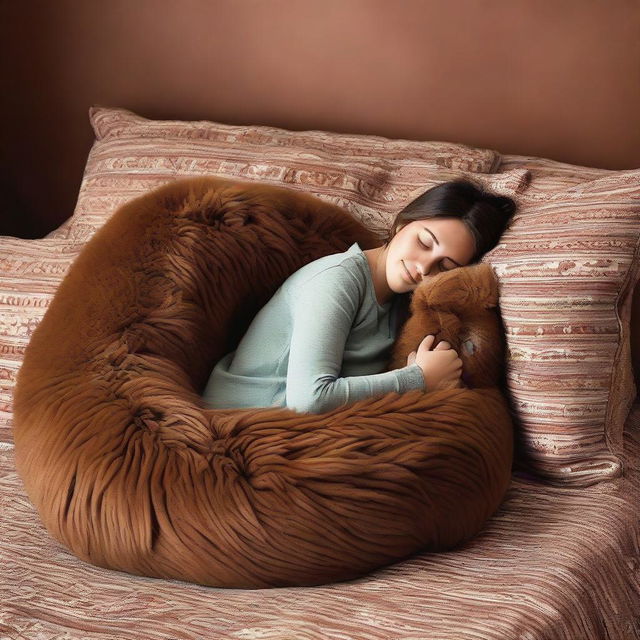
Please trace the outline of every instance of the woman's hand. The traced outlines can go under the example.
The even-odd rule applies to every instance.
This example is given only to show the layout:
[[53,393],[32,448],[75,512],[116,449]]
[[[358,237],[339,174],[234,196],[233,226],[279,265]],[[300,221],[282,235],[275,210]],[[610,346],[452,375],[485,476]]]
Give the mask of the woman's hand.
[[439,342],[433,350],[431,348],[436,337],[430,334],[423,339],[417,349],[409,354],[407,360],[408,365],[415,363],[419,365],[422,370],[426,391],[451,389],[465,387],[461,381],[462,367],[462,361],[455,350],[453,350],[448,342],[444,341]]

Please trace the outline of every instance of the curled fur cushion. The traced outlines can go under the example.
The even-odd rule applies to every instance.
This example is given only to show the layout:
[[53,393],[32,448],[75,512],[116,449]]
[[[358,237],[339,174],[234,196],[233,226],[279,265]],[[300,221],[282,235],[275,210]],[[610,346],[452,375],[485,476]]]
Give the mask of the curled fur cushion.
[[317,415],[279,408],[207,410],[200,396],[214,363],[237,344],[254,316],[288,276],[307,262],[348,248],[355,240],[365,249],[379,244],[373,234],[339,207],[290,189],[211,177],[175,181],[122,206],[90,240],[67,273],[27,349],[14,394],[16,463],[29,496],[49,533],[87,563],[140,575],[185,580],[213,586],[254,588],[319,584],[354,578],[423,550],[448,550],[475,536],[501,503],[510,482],[513,445],[511,414],[500,388],[504,344],[497,308],[497,282],[489,265],[479,264],[445,273],[414,291],[410,316],[396,342],[392,366],[405,366],[407,355],[428,332],[449,341],[461,356],[469,388],[424,393],[420,390],[369,398]]

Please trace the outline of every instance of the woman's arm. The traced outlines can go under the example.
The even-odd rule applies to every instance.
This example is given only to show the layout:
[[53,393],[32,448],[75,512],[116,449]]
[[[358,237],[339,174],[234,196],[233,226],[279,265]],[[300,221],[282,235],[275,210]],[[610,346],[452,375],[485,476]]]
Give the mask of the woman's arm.
[[421,368],[416,364],[386,372],[362,376],[339,377],[342,366],[345,345],[360,307],[363,293],[354,274],[350,273],[346,268],[336,265],[317,274],[295,293],[292,303],[292,332],[287,374],[286,405],[294,410],[315,413],[325,412],[343,404],[354,402],[362,398],[390,392],[402,392],[414,389],[424,389],[424,380]]

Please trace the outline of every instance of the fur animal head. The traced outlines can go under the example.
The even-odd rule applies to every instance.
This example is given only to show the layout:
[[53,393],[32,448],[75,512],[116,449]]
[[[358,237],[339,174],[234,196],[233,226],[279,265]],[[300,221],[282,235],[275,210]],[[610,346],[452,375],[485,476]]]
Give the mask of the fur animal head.
[[504,330],[498,308],[498,280],[491,266],[485,263],[477,263],[445,272],[425,281],[414,290],[410,305],[410,315],[395,342],[389,370],[406,366],[408,354],[416,349],[426,335],[431,334],[435,336],[434,347],[445,339],[457,353],[463,363],[462,381],[469,388],[477,388],[503,386],[505,345]]

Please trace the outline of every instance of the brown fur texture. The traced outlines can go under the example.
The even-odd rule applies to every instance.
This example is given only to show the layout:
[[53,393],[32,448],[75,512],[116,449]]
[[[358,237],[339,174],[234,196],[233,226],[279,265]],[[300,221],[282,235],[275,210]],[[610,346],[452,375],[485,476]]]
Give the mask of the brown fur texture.
[[449,550],[474,537],[502,502],[510,481],[513,450],[512,424],[508,405],[498,385],[503,357],[495,276],[486,264],[457,269],[417,288],[411,303],[412,313],[396,343],[393,360],[401,367],[425,333],[436,333],[460,352],[470,388],[425,393],[419,390],[364,399],[323,414],[304,414],[285,408],[207,410],[200,394],[216,361],[236,346],[256,313],[289,275],[311,260],[345,250],[356,240],[364,250],[380,244],[375,235],[342,209],[306,194],[281,187],[207,177],[175,181],[121,206],[88,243],[66,275],[28,346],[14,393],[16,463],[28,494],[49,533],[87,563],[141,575],[184,580],[219,587],[254,588],[313,585],[355,578],[420,551]]
[[417,287],[412,296],[410,306],[410,315],[394,344],[393,355],[387,369],[395,369],[406,365],[408,352],[415,351],[425,335],[435,334],[434,346],[444,340],[450,343],[464,362],[462,381],[469,388],[504,388],[504,354],[505,348],[504,331],[499,314],[495,310],[498,305],[498,282],[492,268],[487,263],[479,263],[445,272]]

